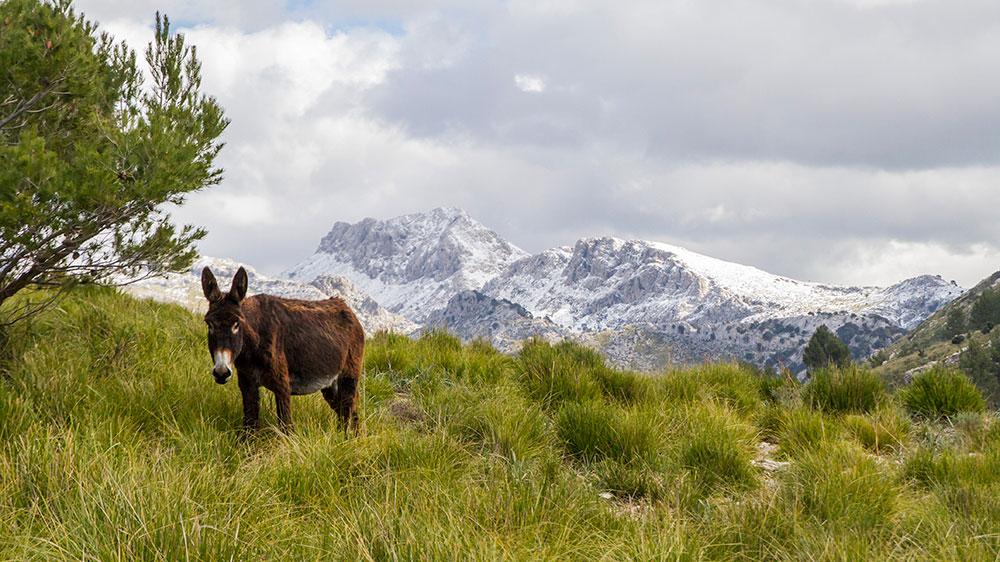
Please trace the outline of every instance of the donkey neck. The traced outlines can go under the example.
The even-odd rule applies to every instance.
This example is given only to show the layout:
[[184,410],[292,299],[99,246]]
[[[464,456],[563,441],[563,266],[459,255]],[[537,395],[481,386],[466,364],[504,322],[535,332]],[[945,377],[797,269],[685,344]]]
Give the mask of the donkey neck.
[[260,325],[261,317],[259,302],[255,295],[244,299],[242,306],[242,311],[244,319],[244,349],[242,355],[256,355],[260,349],[261,344],[260,337]]

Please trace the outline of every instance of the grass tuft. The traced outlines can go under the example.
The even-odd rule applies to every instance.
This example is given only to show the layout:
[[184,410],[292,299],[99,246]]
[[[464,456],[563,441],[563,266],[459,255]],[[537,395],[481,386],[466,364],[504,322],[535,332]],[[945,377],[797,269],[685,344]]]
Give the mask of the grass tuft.
[[960,371],[945,367],[935,367],[916,376],[909,385],[900,392],[901,401],[911,413],[928,418],[948,418],[963,412],[984,412],[985,402],[980,392],[968,377]]
[[851,365],[846,367],[822,369],[812,374],[812,378],[804,389],[804,400],[813,408],[830,413],[867,413],[872,411],[887,398],[887,394],[884,382],[870,370],[856,365]]

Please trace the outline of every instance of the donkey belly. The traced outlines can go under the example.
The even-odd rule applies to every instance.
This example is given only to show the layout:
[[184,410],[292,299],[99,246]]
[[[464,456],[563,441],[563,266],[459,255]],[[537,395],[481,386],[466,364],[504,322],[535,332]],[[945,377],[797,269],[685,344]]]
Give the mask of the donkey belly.
[[296,395],[301,395],[310,394],[331,386],[335,385],[339,374],[325,375],[323,375],[306,378],[302,378],[292,375],[291,388],[291,394]]

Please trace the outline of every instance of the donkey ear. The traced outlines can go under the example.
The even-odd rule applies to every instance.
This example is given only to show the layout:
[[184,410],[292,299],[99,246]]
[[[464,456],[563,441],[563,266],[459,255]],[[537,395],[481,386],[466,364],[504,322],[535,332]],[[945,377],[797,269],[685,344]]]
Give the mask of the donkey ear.
[[208,266],[203,268],[201,276],[201,281],[204,294],[209,301],[215,301],[223,297],[222,295],[215,277]]
[[246,295],[248,288],[248,276],[246,270],[241,266],[238,270],[235,275],[229,292],[230,296],[238,302],[243,300]]

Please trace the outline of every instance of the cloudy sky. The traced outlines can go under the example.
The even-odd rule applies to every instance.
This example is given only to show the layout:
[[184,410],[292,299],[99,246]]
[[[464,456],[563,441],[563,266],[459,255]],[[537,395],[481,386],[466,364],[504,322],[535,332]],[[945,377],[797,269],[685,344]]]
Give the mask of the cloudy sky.
[[237,258],[274,274],[308,256],[334,221],[388,217],[444,205],[459,206],[529,252],[570,243],[582,236],[613,235],[664,241],[804,280],[857,284],[886,284],[920,273],[935,273],[969,286],[1000,267],[1000,4],[995,0],[610,0],[406,1],[80,0],[77,7],[136,48],[146,45],[156,9],[167,13],[203,59],[204,90],[218,98],[232,121],[221,158],[225,183],[192,197],[176,217],[209,228],[202,253]]

